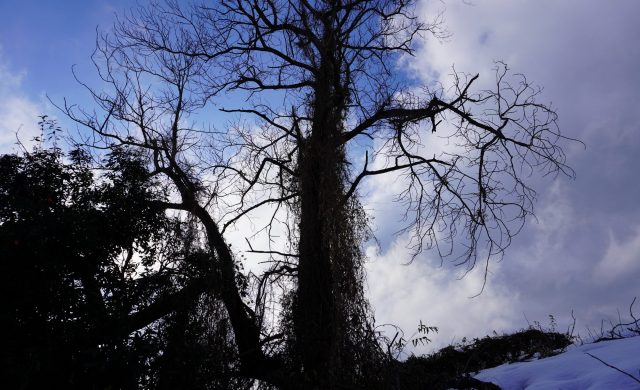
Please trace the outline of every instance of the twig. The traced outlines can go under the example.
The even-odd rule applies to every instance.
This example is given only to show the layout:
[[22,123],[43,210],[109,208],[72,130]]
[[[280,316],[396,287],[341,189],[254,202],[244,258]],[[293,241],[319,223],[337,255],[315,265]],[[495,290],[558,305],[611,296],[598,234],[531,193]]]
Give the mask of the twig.
[[585,352],[585,354],[599,361],[603,364],[623,374],[628,376],[638,383],[640,383],[640,379],[639,379],[635,377],[631,374],[616,367],[607,363],[601,359],[587,352]]

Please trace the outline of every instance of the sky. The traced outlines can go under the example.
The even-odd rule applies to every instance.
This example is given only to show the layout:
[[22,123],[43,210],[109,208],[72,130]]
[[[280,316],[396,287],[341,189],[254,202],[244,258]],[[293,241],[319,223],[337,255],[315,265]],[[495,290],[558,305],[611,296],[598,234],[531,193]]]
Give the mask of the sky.
[[[433,344],[439,346],[466,336],[478,336],[523,327],[535,321],[548,326],[550,314],[554,316],[561,331],[572,321],[571,310],[577,319],[576,330],[587,336],[586,326],[600,330],[601,320],[617,322],[618,310],[625,315],[634,296],[640,295],[640,178],[640,93],[640,44],[640,26],[634,18],[640,13],[640,3],[635,1],[477,1],[432,1],[423,3],[421,14],[428,18],[444,10],[444,25],[452,36],[442,41],[430,39],[409,63],[416,75],[426,82],[436,79],[446,84],[453,64],[457,71],[480,74],[480,83],[492,81],[494,61],[503,60],[515,72],[525,74],[529,81],[544,87],[540,100],[552,103],[558,113],[560,129],[566,136],[579,139],[587,146],[576,143],[565,145],[568,162],[576,172],[575,181],[564,177],[536,179],[532,183],[538,194],[535,212],[538,220],[530,219],[500,262],[491,264],[487,287],[481,296],[471,299],[482,287],[482,270],[478,269],[459,281],[456,277],[463,271],[445,263],[443,267],[433,253],[425,252],[410,266],[399,265],[409,259],[401,236],[377,256],[373,250],[369,267],[369,283],[378,320],[386,321],[401,317],[404,329],[411,329],[418,320],[441,328]],[[371,185],[379,203],[389,184],[383,179]],[[378,211],[377,219],[389,223],[394,212],[392,207]]]
[[[409,338],[420,321],[440,328],[431,345],[414,350],[419,354],[460,339],[522,328],[537,321],[547,326],[549,314],[554,316],[560,331],[570,324],[572,310],[577,320],[576,330],[586,335],[586,328],[599,329],[602,320],[618,321],[618,309],[624,317],[634,296],[640,296],[640,193],[640,73],[640,26],[635,19],[640,13],[640,2],[629,0],[533,0],[421,1],[418,13],[428,20],[442,12],[449,38],[439,40],[428,37],[414,56],[398,63],[417,81],[448,83],[453,64],[456,70],[480,75],[479,85],[490,85],[496,60],[503,60],[514,72],[525,74],[530,81],[544,88],[540,100],[551,103],[558,113],[562,134],[583,141],[565,145],[569,165],[577,172],[575,181],[564,177],[533,178],[532,186],[537,190],[536,219],[530,219],[500,262],[491,263],[486,287],[480,296],[473,298],[482,288],[483,274],[480,268],[461,278],[463,270],[440,260],[434,253],[424,252],[408,266],[407,236],[393,234],[401,225],[392,198],[393,183],[383,176],[367,180],[364,203],[374,220],[374,229],[382,245],[366,248],[368,280],[367,289],[378,323],[400,324]],[[87,103],[87,97],[72,77],[72,65],[81,78],[92,78],[91,56],[97,28],[107,29],[119,14],[135,5],[135,1],[119,0],[54,1],[4,0],[0,3],[0,152],[12,151],[18,130],[22,140],[37,134],[37,115],[47,114],[67,122],[48,101]]]
[[75,103],[86,101],[87,97],[74,79],[72,66],[83,80],[94,74],[90,57],[95,46],[96,29],[105,30],[114,23],[116,13],[131,9],[136,3],[131,0],[67,0],[63,1],[45,0],[1,0],[0,8],[0,150],[12,150],[16,140],[16,131],[19,131],[21,140],[28,140],[38,134],[37,125],[39,115],[46,114],[64,121],[60,114],[49,102],[49,98],[58,104],[62,103],[64,98]]

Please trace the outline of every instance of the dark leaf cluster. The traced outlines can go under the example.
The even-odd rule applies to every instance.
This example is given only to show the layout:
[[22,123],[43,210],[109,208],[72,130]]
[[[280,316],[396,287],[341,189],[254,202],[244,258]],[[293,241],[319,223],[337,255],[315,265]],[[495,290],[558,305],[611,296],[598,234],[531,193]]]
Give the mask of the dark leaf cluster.
[[194,282],[206,276],[209,255],[190,240],[175,234],[178,219],[169,217],[153,203],[163,198],[161,188],[152,180],[139,155],[125,148],[113,149],[96,170],[88,154],[80,148],[63,155],[58,149],[37,148],[28,154],[0,156],[0,262],[3,335],[0,356],[5,376],[2,382],[10,388],[175,388],[176,381],[189,380],[193,388],[209,388],[213,384],[228,383],[234,351],[228,341],[230,329],[218,305]]

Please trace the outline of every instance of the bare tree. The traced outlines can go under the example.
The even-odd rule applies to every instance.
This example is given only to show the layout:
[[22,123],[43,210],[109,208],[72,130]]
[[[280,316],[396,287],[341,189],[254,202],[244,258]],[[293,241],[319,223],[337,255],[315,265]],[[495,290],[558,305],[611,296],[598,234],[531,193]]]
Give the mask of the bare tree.
[[[522,76],[511,76],[505,64],[497,64],[494,90],[476,90],[478,76],[454,73],[452,87],[421,88],[399,76],[398,58],[414,53],[416,43],[427,35],[442,35],[438,22],[427,24],[415,16],[415,0],[235,0],[185,6],[172,1],[139,9],[119,21],[111,34],[100,35],[94,61],[109,90],[88,87],[98,105],[95,112],[64,104],[68,115],[93,130],[90,145],[126,145],[146,150],[154,170],[172,188],[174,200],[157,206],[190,214],[199,220],[210,248],[217,279],[205,286],[215,290],[226,308],[232,326],[240,362],[240,374],[283,388],[324,388],[382,382],[380,364],[386,357],[376,343],[373,321],[364,296],[361,245],[369,233],[358,190],[369,176],[396,174],[405,185],[397,197],[405,207],[414,253],[433,248],[472,267],[481,254],[487,261],[505,250],[532,210],[535,193],[523,179],[533,172],[573,174],[566,164],[554,110],[536,101],[539,91]],[[252,308],[239,292],[237,262],[225,238],[225,231],[259,210],[267,210],[270,216],[259,229],[268,237],[269,248],[250,247],[249,253],[270,255],[271,267],[256,277]],[[237,119],[223,130],[197,125],[197,117],[214,105]],[[268,321],[270,289],[281,282],[283,315]],[[429,147],[438,138],[449,138],[452,150],[435,151]],[[287,233],[284,243],[277,244],[276,231]]]

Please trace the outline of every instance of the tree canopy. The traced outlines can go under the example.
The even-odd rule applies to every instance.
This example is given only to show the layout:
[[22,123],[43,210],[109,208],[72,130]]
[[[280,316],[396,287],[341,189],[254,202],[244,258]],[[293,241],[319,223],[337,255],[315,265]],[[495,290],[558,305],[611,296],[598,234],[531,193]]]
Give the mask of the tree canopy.
[[[3,323],[7,332],[2,344],[2,362],[6,370],[3,382],[15,388],[38,388],[45,387],[100,388],[173,387],[163,382],[202,383],[232,380],[224,373],[233,367],[234,353],[229,351],[227,317],[218,313],[219,305],[205,303],[212,300],[206,289],[211,272],[206,251],[200,247],[187,223],[167,216],[154,203],[164,197],[160,187],[151,179],[139,155],[126,148],[115,147],[97,167],[83,150],[73,150],[65,156],[60,150],[39,148],[21,155],[0,156],[0,246],[2,253]],[[182,364],[189,368],[176,374],[174,364]],[[102,170],[98,176],[93,173],[98,166]]]

